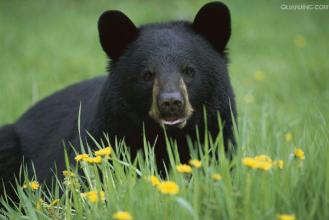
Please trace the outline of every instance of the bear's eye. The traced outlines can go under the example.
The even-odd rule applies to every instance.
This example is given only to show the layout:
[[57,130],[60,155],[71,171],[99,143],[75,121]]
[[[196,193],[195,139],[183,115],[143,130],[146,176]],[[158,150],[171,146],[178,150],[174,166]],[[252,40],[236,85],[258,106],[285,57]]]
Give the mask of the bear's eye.
[[186,66],[182,69],[182,73],[185,80],[190,81],[194,78],[195,74],[195,71],[192,67]]
[[150,71],[145,71],[143,74],[143,80],[147,82],[153,81],[155,76],[155,73]]

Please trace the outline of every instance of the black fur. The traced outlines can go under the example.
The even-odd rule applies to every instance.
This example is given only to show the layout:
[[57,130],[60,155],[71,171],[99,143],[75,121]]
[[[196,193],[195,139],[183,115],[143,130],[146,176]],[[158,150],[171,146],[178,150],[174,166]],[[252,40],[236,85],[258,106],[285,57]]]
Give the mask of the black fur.
[[[8,125],[0,128],[0,178],[1,184],[0,188],[1,192],[3,190],[3,186],[2,182],[3,180],[6,185],[10,180],[13,184],[15,176],[18,176],[19,165],[18,161],[20,161],[22,157],[19,146],[19,142],[18,137],[15,132],[14,128],[12,125]],[[9,187],[5,190],[9,191],[12,191],[12,187]]]
[[[15,123],[0,130],[0,150],[9,148],[5,157],[1,154],[0,167],[6,180],[10,174],[7,169],[17,167],[21,160],[20,155],[24,155],[25,161],[33,161],[39,180],[44,180],[51,175],[51,169],[56,161],[58,170],[64,170],[64,163],[63,142],[70,142],[75,146],[79,146],[79,140],[77,122],[80,103],[82,108],[81,121],[82,138],[87,140],[86,129],[97,139],[101,139],[104,132],[109,134],[112,141],[115,137],[124,138],[134,156],[138,150],[142,148],[142,131],[144,122],[147,136],[151,143],[158,137],[158,141],[155,148],[158,166],[167,158],[162,129],[148,114],[152,98],[152,83],[146,83],[143,79],[142,74],[149,69],[156,73],[156,77],[164,77],[167,81],[182,75],[182,67],[188,65],[194,69],[195,73],[194,79],[187,84],[188,93],[194,112],[183,129],[173,128],[167,128],[168,135],[177,140],[182,161],[186,162],[190,158],[185,136],[189,135],[194,138],[196,125],[202,130],[203,123],[203,105],[207,110],[207,116],[210,131],[215,137],[218,133],[217,113],[222,118],[224,126],[223,134],[226,149],[231,141],[234,145],[234,138],[232,127],[231,109],[236,116],[235,101],[227,69],[227,58],[225,52],[226,44],[229,38],[231,28],[228,8],[221,3],[217,2],[208,4],[201,9],[194,23],[186,22],[175,22],[147,25],[137,28],[123,13],[116,11],[105,12],[101,17],[99,23],[100,40],[104,50],[111,59],[110,66],[110,75],[99,77],[76,84],[54,94],[38,103],[29,110]],[[74,151],[68,147],[68,154],[73,163]]]

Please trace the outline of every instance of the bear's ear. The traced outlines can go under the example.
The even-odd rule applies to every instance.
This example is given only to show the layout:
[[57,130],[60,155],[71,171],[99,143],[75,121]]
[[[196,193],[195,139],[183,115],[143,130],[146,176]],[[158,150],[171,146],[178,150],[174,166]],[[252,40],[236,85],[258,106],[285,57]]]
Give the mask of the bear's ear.
[[230,13],[228,7],[224,4],[220,2],[212,2],[204,5],[198,12],[194,20],[193,25],[194,30],[198,33],[205,37],[219,52],[223,52],[230,37],[231,33],[231,26]]
[[127,48],[130,43],[136,39],[138,34],[138,30],[131,20],[124,14],[120,11],[116,11],[112,10],[113,11],[107,11],[102,14],[99,19],[98,23],[98,27],[100,42],[103,49],[106,53],[112,60],[116,60],[123,52]]

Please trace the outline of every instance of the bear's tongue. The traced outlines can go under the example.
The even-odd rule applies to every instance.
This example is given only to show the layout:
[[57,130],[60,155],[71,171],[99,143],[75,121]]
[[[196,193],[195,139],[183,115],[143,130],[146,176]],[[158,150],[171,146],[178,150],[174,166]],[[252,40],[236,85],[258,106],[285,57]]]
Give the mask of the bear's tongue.
[[176,121],[180,118],[176,117],[172,117],[174,116],[170,117],[167,117],[166,116],[165,121],[172,122]]

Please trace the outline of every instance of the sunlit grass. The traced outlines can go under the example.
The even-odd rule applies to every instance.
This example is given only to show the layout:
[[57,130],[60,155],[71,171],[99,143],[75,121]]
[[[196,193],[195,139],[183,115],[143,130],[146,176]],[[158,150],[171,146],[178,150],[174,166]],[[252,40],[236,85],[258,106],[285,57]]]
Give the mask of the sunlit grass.
[[[2,197],[4,208],[1,212],[2,219],[108,219],[115,218],[115,213],[123,212],[122,216],[138,219],[276,219],[284,214],[294,216],[298,219],[325,219],[329,214],[327,209],[329,192],[329,178],[325,171],[329,168],[328,154],[328,127],[323,123],[316,132],[324,138],[315,140],[312,136],[300,135],[299,148],[287,141],[284,135],[278,137],[268,136],[266,147],[251,140],[248,146],[240,147],[232,161],[228,160],[224,154],[220,133],[215,142],[207,133],[202,133],[209,139],[203,143],[197,143],[192,147],[191,155],[196,165],[182,165],[177,157],[177,147],[174,141],[168,140],[167,148],[172,156],[168,166],[169,174],[160,176],[157,172],[153,150],[150,145],[146,145],[144,152],[140,152],[135,160],[131,161],[128,150],[124,143],[117,141],[115,146],[109,147],[108,138],[103,144],[95,143],[93,148],[100,149],[93,152],[86,144],[78,153],[89,152],[81,160],[77,160],[75,164],[67,164],[67,170],[58,174],[59,178],[52,187],[42,184],[36,185],[37,177],[23,180],[23,185],[17,186],[17,192],[20,199],[18,204],[9,206]],[[249,130],[259,130],[260,126],[248,125],[249,129],[244,129],[240,126],[241,131],[238,135],[238,142],[245,143],[250,135]],[[96,158],[97,154],[101,158],[100,162],[94,163],[85,158]],[[218,161],[213,158],[213,153],[217,154]],[[285,165],[280,166],[277,161],[281,161]],[[252,161],[244,162],[248,157]],[[311,132],[306,128],[305,133]],[[246,121],[241,121],[242,126]],[[278,131],[283,133],[284,129]]]

